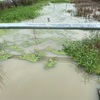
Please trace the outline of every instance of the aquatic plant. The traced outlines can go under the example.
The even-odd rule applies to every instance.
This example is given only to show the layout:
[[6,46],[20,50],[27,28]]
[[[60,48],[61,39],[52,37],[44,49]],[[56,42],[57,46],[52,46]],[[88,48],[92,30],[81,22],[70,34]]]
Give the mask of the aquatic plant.
[[37,62],[37,59],[34,54],[25,54],[18,57],[21,59],[26,60],[32,62]]
[[15,44],[9,47],[9,48],[15,51],[22,52],[23,50],[16,45]]
[[55,49],[51,47],[47,47],[45,50],[53,53],[54,54],[61,55],[65,55],[66,54],[65,51],[61,50],[55,50]]
[[37,39],[34,41],[33,42],[33,38],[32,41],[23,41],[23,44],[22,42],[21,46],[26,47],[28,47],[34,45],[39,44],[47,40],[48,39]]
[[32,62],[36,62],[42,60],[44,56],[44,52],[40,51],[35,51],[33,55],[33,53],[31,54],[24,54],[18,57],[18,58]]
[[42,60],[44,58],[45,54],[43,50],[38,50],[36,48],[34,54],[37,59],[37,61]]
[[0,53],[5,52],[5,51],[8,46],[7,45],[7,41],[4,40],[1,44],[0,42]]
[[44,68],[45,69],[47,70],[48,69],[55,67],[56,63],[56,58],[55,57],[53,58],[48,59],[48,60],[45,65]]
[[12,57],[12,55],[7,53],[3,54],[0,54],[0,60],[5,60]]

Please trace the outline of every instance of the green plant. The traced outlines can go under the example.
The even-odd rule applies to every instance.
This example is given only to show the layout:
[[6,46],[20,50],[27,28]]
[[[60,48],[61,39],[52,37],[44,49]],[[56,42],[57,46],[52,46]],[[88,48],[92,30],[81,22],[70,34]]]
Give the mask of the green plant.
[[45,55],[44,52],[45,51],[40,50],[42,51],[38,50],[35,50],[34,54],[37,59],[37,61],[39,61],[43,59]]
[[56,63],[56,58],[55,57],[53,58],[48,59],[48,60],[45,65],[44,68],[45,69],[47,69],[55,67]]
[[55,50],[55,49],[51,47],[48,47],[44,50],[52,52],[54,54],[61,55],[65,55],[66,53],[62,50]]
[[100,74],[100,37],[93,36],[95,37],[91,37],[90,39],[86,39],[88,38],[81,40],[83,41],[78,41],[72,42],[68,45],[67,46],[65,42],[64,46],[64,50],[68,55],[72,57],[73,60],[77,62],[79,66],[83,67],[88,73],[91,73]]
[[34,54],[25,54],[18,57],[21,59],[26,60],[32,62],[37,62],[37,59]]
[[0,11],[0,22],[15,22],[27,19],[31,19],[34,18],[39,15],[38,11],[41,7],[42,8],[41,4],[37,3],[38,4],[35,4],[31,6],[19,6],[16,8],[12,8],[6,9],[2,11]]
[[9,47],[10,48],[15,51],[22,52],[23,50],[16,45],[15,44]]
[[5,60],[12,57],[12,55],[7,53],[3,53],[5,54],[0,54],[0,60]]
[[[8,9],[0,10],[0,21],[1,23],[16,22],[28,19],[32,19],[38,16],[39,14],[39,12],[38,12],[43,6],[48,4],[48,2],[58,3],[59,2],[69,2],[69,0],[19,0],[22,2],[20,3],[19,1],[19,4],[15,2],[14,1],[14,5],[17,7],[12,7]],[[17,0],[12,0],[15,1]],[[24,5],[26,6],[23,6]]]
[[26,60],[32,62],[36,62],[42,60],[44,56],[44,52],[40,51],[35,51],[33,55],[33,53],[31,54],[24,54],[18,57],[21,59]]

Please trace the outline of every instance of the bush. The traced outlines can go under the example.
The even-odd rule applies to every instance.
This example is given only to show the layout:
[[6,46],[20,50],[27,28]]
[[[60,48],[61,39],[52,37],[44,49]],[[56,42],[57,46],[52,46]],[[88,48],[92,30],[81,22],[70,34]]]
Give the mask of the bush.
[[100,37],[98,36],[93,36],[95,37],[91,37],[90,39],[86,39],[88,38],[81,40],[83,41],[78,41],[72,42],[68,45],[64,44],[64,50],[68,55],[72,57],[73,60],[77,62],[79,66],[83,67],[88,73],[91,73],[100,74]]

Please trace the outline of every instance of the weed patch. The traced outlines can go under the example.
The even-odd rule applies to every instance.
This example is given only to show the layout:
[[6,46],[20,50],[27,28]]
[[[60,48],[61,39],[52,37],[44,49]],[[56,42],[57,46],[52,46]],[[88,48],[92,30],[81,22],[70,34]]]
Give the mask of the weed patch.
[[83,67],[88,73],[91,73],[100,74],[100,37],[95,36],[89,39],[83,39],[82,41],[78,41],[72,42],[68,45],[66,45],[67,43],[64,44],[64,50],[66,53],[67,54],[72,57],[73,60],[77,62],[79,66]]
[[0,54],[0,60],[5,60],[12,57],[12,55],[7,53],[3,54]]
[[16,8],[12,8],[6,9],[2,11],[0,11],[0,22],[7,22],[5,23],[10,22],[16,22],[21,21],[27,19],[32,19],[39,15],[38,11],[43,7],[39,4],[35,4],[31,6],[19,6]]
[[15,51],[22,52],[23,50],[17,46],[16,45],[12,45],[11,47],[10,45],[10,49],[14,50]]
[[55,67],[56,63],[56,58],[55,57],[53,58],[48,59],[48,60],[45,65],[44,68],[45,69],[47,70],[48,69]]
[[35,51],[34,54],[24,54],[18,57],[21,59],[26,60],[32,62],[36,62],[42,60],[44,56],[44,52],[40,51]]

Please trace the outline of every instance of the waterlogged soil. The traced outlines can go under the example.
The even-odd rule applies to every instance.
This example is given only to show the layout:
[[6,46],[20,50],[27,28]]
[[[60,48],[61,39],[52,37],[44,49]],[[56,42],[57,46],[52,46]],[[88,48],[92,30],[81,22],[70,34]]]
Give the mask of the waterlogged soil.
[[[91,32],[90,31],[76,30],[31,30],[27,29],[19,30],[13,30],[9,29],[11,30],[1,30],[0,33],[0,42],[4,48],[3,48],[1,53],[5,52],[14,55],[12,58],[8,59],[9,60],[0,61],[0,100],[68,100],[99,100],[98,97],[97,90],[100,86],[97,82],[98,79],[97,76],[91,75],[86,74],[83,69],[78,68],[76,64],[68,57],[65,54],[61,55],[58,52],[58,55],[56,54],[58,50],[62,50],[63,46],[61,45],[64,44],[66,40],[68,45],[71,41],[81,40],[82,38],[89,37]],[[72,23],[89,22],[88,20],[80,18],[74,17],[73,14],[75,13],[75,9],[74,4],[67,4],[63,3],[65,4],[50,4],[44,7],[43,8],[40,12],[40,16],[33,20],[22,21],[22,23]],[[45,59],[35,63],[19,59],[15,55],[22,55],[26,53],[28,54],[30,53],[34,53],[35,50],[42,50],[45,54]],[[45,63],[47,62],[48,58],[52,58],[53,57],[57,57],[56,62],[57,62],[54,68],[51,68],[47,70],[44,69]],[[70,13],[66,11],[71,9],[73,13]],[[48,19],[49,17],[50,21]]]

